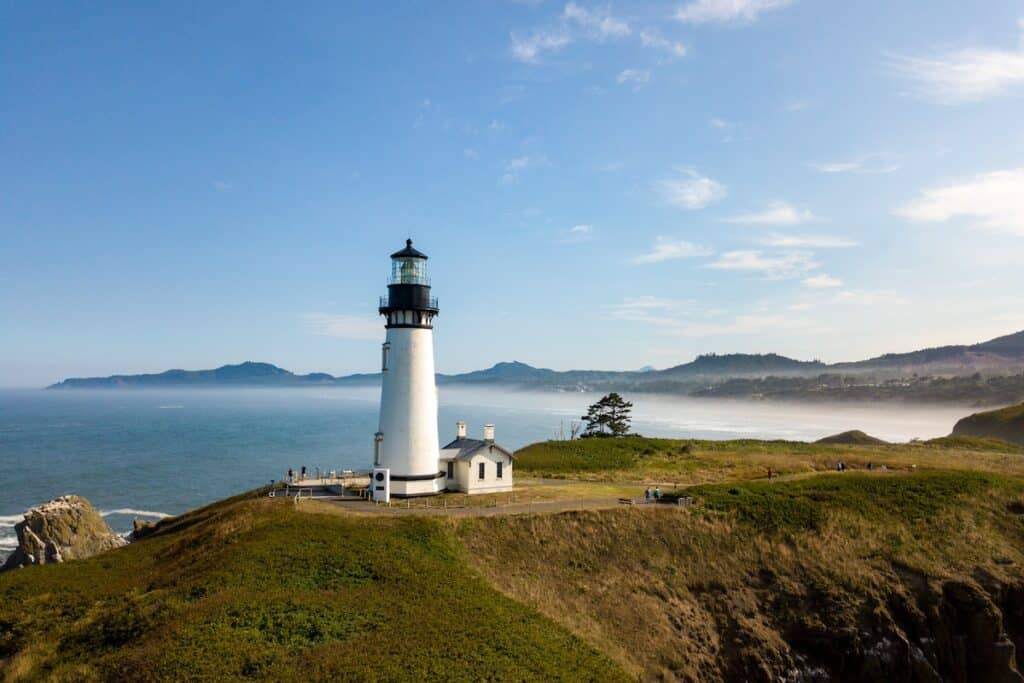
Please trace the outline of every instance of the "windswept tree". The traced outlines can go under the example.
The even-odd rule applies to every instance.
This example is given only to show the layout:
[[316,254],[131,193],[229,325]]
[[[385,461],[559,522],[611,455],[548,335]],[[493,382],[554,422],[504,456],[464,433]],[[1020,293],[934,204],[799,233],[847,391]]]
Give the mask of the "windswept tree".
[[628,434],[631,420],[630,414],[633,404],[623,399],[618,393],[612,392],[590,406],[586,415],[582,416],[587,425],[584,436],[607,436],[616,437]]

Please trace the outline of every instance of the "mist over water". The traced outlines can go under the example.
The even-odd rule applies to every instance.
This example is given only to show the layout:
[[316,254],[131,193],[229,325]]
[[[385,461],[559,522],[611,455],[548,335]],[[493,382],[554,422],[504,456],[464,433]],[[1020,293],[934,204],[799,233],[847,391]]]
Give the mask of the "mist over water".
[[[283,477],[288,468],[361,469],[369,466],[377,423],[378,387],[308,389],[59,391],[5,390],[0,392],[0,557],[13,548],[13,527],[25,509],[67,492],[85,495],[116,529],[127,532],[134,516],[152,517],[175,514]],[[907,407],[890,405],[779,404],[634,394],[634,431],[649,436],[707,438],[753,438],[811,440],[849,429],[860,429],[886,440],[898,441],[947,435],[958,418],[974,411],[969,407]],[[594,394],[481,389],[443,386],[440,392],[439,432],[443,443],[453,438],[456,420],[468,421],[470,436],[481,436],[483,423],[495,423],[498,442],[514,449],[535,441],[570,435],[570,426],[598,396]]]

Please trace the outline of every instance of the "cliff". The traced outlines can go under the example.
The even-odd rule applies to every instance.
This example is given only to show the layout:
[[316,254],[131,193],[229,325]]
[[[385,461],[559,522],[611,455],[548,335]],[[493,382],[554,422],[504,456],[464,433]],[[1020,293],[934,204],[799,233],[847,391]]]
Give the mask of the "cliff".
[[63,562],[68,560],[83,559],[126,544],[126,540],[114,533],[86,498],[69,494],[31,509],[25,513],[24,520],[15,526],[19,545],[8,558],[0,571],[26,566]]

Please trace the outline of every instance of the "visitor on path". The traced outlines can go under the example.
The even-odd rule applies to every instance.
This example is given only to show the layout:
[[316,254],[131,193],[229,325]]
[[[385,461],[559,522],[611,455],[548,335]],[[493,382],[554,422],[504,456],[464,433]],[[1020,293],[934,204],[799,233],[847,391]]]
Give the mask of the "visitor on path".
[[772,470],[769,466],[767,469],[767,477],[769,481],[771,480],[773,475]]
[[656,503],[658,502],[661,496],[660,488],[656,486],[653,493],[654,499]]
[[652,494],[651,488],[648,486],[645,491],[644,498],[645,496],[645,503],[649,503],[651,502]]
[[293,469],[289,467],[288,472],[288,479],[289,483],[292,483],[293,481],[294,476]]
[[873,469],[873,466],[871,462],[868,462],[867,465],[867,470],[870,471]]
[[301,475],[300,479],[305,481],[306,477],[306,474],[307,470],[306,466],[303,465],[301,468]]

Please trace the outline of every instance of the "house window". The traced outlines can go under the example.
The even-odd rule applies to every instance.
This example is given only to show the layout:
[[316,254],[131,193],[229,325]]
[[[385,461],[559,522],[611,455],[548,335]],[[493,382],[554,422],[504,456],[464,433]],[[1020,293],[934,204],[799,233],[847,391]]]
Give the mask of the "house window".
[[497,462],[496,465],[496,478],[498,479],[502,479],[503,471],[503,463],[501,462]]
[[450,479],[454,478],[454,465],[453,461],[448,461],[447,466],[447,478]]
[[481,462],[478,466],[478,480],[485,480],[485,463]]
[[390,343],[386,341],[382,346],[382,371],[386,371],[388,368],[389,357]]

